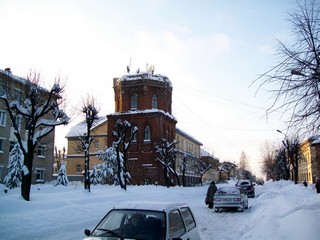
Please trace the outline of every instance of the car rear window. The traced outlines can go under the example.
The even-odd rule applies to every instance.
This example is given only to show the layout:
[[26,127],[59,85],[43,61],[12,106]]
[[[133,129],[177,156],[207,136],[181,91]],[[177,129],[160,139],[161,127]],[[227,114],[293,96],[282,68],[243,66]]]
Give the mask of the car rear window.
[[180,213],[178,210],[175,210],[169,213],[169,231],[170,239],[173,238],[178,238],[186,232],[181,214]]
[[189,231],[195,227],[196,225],[194,218],[189,208],[185,207],[183,208],[181,208],[181,212],[184,219],[186,225],[187,231]]
[[237,188],[233,188],[229,187],[231,188],[219,188],[218,190],[218,194],[222,195],[229,194],[239,194],[239,189]]
[[240,185],[245,185],[243,186],[251,185],[250,182],[244,181],[245,182],[241,182]]

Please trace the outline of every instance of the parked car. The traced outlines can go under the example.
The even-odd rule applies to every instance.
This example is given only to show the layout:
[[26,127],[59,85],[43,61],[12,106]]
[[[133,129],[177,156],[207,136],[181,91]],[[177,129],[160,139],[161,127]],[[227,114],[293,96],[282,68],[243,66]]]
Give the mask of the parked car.
[[242,188],[245,194],[247,194],[248,197],[250,197],[254,198],[255,196],[255,185],[249,180],[238,180],[235,186]]
[[190,208],[187,204],[183,203],[148,202],[131,202],[129,203],[122,203],[108,212],[94,229],[91,233],[87,228],[84,232],[87,237],[85,240],[104,239],[112,240],[119,239],[159,240],[176,239],[184,240],[185,239],[200,240],[199,230],[193,214]]
[[248,196],[244,193],[242,188],[236,187],[220,187],[216,192],[214,196],[214,206],[215,212],[218,212],[224,209],[229,208],[234,208],[242,212],[246,209],[248,208]]

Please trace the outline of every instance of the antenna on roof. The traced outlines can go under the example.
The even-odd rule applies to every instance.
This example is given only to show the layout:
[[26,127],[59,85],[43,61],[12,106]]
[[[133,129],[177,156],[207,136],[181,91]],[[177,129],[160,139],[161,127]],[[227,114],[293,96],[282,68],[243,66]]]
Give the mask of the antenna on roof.
[[131,65],[131,56],[130,58],[129,65],[127,67],[127,73],[130,73]]

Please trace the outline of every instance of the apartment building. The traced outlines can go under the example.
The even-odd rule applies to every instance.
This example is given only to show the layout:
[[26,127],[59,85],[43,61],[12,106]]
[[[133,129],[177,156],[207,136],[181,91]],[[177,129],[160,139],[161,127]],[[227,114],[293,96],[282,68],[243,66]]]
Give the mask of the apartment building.
[[[54,157],[54,131],[42,139],[34,155],[34,159],[32,173],[32,183],[43,183],[52,180]],[[0,181],[3,182],[5,177],[7,174],[7,169],[9,162],[9,154],[15,143],[16,139],[12,125],[12,123],[5,106],[3,102],[0,99]],[[25,100],[26,96],[25,89],[26,91],[26,79],[13,75],[10,69],[8,68],[4,70],[0,70],[0,93],[1,95],[8,90],[11,94],[12,98],[21,102]],[[29,131],[26,128],[26,119],[22,117],[20,118],[16,118],[15,120],[20,130],[21,137],[25,139]],[[42,89],[45,93],[46,89]]]

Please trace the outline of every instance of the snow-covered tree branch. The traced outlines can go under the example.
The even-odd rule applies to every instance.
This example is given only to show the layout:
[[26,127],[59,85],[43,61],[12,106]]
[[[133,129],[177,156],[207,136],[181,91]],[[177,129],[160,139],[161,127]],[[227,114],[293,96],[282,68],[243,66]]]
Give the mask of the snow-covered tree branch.
[[162,138],[161,143],[156,145],[155,148],[156,152],[161,156],[156,159],[163,167],[163,171],[166,185],[168,188],[173,183],[173,179],[171,178],[170,173],[172,173],[176,178],[178,184],[180,187],[180,180],[177,172],[175,168],[176,156],[176,152],[177,152],[175,147],[176,141],[171,142],[171,143],[166,140],[167,139]]

